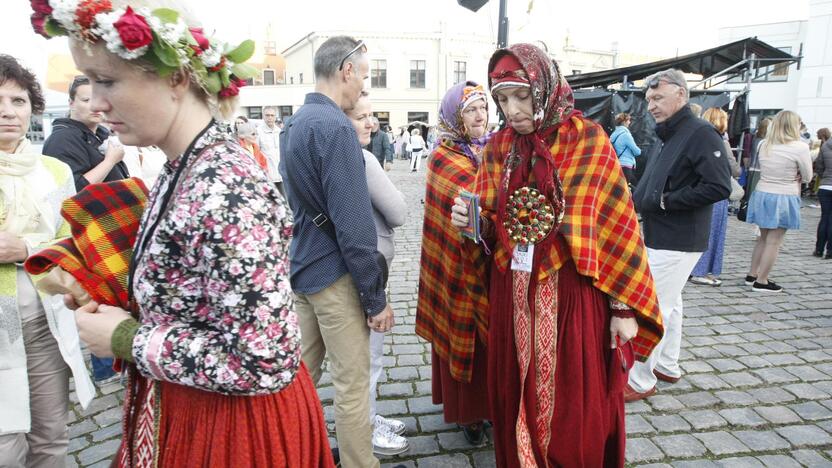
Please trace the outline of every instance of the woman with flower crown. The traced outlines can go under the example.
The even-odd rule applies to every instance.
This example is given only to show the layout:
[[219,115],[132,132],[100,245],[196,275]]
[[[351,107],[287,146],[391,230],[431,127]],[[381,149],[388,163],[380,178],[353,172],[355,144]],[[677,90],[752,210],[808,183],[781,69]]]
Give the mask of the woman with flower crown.
[[129,280],[130,310],[93,302],[75,310],[79,333],[92,352],[100,356],[112,355],[124,361],[128,374],[122,443],[114,464],[124,467],[180,466],[299,467],[325,467],[333,465],[320,403],[307,371],[300,359],[300,338],[288,277],[288,249],[291,221],[285,202],[253,158],[240,147],[229,127],[214,120],[216,114],[228,115],[243,79],[251,75],[251,68],[243,64],[254,52],[251,40],[233,48],[205,35],[185,13],[183,1],[151,2],[169,8],[150,10],[143,1],[75,0],[32,0],[34,30],[45,36],[68,35],[75,64],[93,82],[92,108],[103,115],[125,145],[160,147],[169,159],[150,194],[135,243]]

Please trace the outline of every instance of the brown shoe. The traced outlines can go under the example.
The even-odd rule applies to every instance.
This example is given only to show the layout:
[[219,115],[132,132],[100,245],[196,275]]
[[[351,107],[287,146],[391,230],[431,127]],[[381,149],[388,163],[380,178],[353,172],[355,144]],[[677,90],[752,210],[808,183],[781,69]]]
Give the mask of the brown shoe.
[[624,387],[624,402],[631,402],[636,401],[647,398],[655,394],[657,390],[655,386],[650,389],[646,392],[640,393],[636,391],[628,384]]
[[669,376],[659,371],[654,369],[653,372],[654,374],[659,380],[673,384],[679,381],[681,377],[675,377]]

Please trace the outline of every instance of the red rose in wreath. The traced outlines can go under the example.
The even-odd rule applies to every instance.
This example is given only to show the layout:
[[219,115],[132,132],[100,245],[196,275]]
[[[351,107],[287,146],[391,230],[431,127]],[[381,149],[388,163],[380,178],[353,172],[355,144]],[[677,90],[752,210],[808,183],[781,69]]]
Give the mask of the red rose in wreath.
[[45,25],[47,16],[40,14],[36,12],[31,15],[31,23],[36,33],[48,39],[50,38],[49,34],[45,32]]
[[31,0],[31,6],[34,12],[39,16],[50,15],[53,11],[52,7],[49,5],[48,0]]
[[126,49],[131,51],[148,45],[152,42],[153,38],[151,29],[144,17],[137,14],[128,6],[125,12],[120,19],[113,24],[119,34],[123,44]]

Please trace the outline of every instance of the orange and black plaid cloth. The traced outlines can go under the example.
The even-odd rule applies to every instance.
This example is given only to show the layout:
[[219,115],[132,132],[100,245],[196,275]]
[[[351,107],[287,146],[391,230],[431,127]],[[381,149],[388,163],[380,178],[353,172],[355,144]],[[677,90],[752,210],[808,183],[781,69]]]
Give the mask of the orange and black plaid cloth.
[[463,382],[471,382],[475,342],[478,334],[482,342],[486,343],[488,303],[486,266],[488,262],[478,245],[464,240],[458,229],[450,225],[450,207],[461,189],[470,190],[477,171],[471,159],[443,144],[437,147],[430,157],[428,165],[421,257],[421,265],[416,321],[416,333],[432,343],[434,349],[440,358],[448,362],[453,379]]
[[[592,278],[595,287],[634,310],[639,326],[638,336],[632,342],[638,358],[644,361],[662,337],[663,329],[652,276],[649,270],[646,254],[630,195],[615,154],[603,129],[588,119],[574,115],[559,127],[553,144],[550,149],[561,177],[565,200],[565,215],[559,230],[567,242],[553,242],[547,258],[543,259],[538,272],[538,282],[554,273],[571,258],[580,274]],[[483,212],[498,226],[496,216],[504,163],[511,150],[513,129],[507,128],[493,137],[486,149],[482,165],[477,177],[474,191],[480,195]],[[511,251],[497,241],[494,254],[496,266],[503,272],[510,265]]]
[[57,265],[74,276],[95,302],[122,307],[129,310],[127,284],[131,255],[147,196],[147,189],[141,179],[131,178],[112,182],[88,185],[85,189],[63,202],[61,213],[71,227],[71,237],[62,240],[29,257],[25,263],[26,270],[33,275],[44,273]]

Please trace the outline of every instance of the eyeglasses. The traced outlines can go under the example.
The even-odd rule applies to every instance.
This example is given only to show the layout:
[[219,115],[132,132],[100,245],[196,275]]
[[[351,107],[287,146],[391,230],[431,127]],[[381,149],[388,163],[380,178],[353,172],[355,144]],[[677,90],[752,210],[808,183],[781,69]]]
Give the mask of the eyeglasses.
[[357,45],[348,53],[343,57],[340,63],[338,70],[341,71],[343,68],[344,64],[348,58],[360,50],[363,54],[367,52],[367,48],[363,40],[359,40]]

